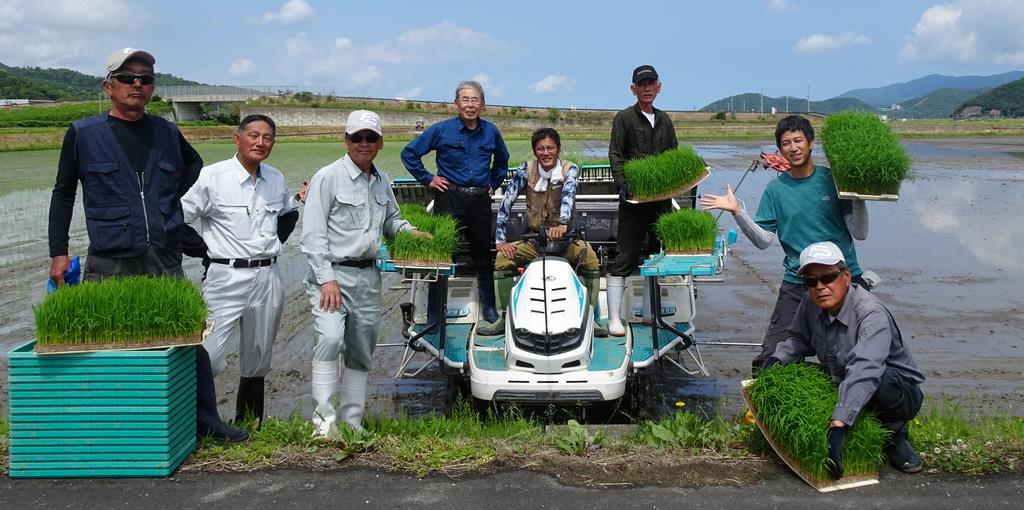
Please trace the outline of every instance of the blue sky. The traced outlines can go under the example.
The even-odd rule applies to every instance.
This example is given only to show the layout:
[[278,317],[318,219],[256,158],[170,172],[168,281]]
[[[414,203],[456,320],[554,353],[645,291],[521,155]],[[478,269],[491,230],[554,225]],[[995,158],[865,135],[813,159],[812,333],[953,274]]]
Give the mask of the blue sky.
[[476,78],[485,85],[488,104],[620,108],[632,102],[628,87],[632,68],[645,62],[655,65],[664,87],[656,105],[669,109],[693,109],[730,94],[761,91],[770,96],[793,95],[821,101],[853,88],[880,86],[936,73],[951,75],[992,74],[1024,68],[1024,2],[1018,0],[888,1],[795,0],[594,2],[570,1],[458,2],[423,0],[413,2],[288,0],[256,1],[0,0],[0,62],[8,65],[70,68],[99,76],[107,53],[125,45],[145,49],[157,56],[157,70],[204,82],[219,84],[287,85],[344,95],[449,101],[458,80]]

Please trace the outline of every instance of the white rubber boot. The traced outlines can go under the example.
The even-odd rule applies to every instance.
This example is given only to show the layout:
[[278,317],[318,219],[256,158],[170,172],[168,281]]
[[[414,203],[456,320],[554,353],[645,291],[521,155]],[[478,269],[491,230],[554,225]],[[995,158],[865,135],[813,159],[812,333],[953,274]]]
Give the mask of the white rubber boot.
[[351,369],[346,367],[344,371],[340,392],[340,404],[339,408],[341,420],[348,424],[351,428],[357,431],[363,431],[361,424],[365,409],[368,372]]
[[339,374],[338,361],[321,362],[312,361],[312,393],[316,406],[313,413],[312,422],[315,427],[313,437],[328,437],[336,420],[336,412],[331,400],[337,390]]
[[651,294],[651,285],[645,277],[643,283],[642,300],[643,298],[642,307],[642,316],[643,324],[648,326],[652,324],[652,312],[650,304]]
[[625,330],[620,318],[622,298],[626,277],[607,276],[606,280],[606,284],[608,307],[608,331],[610,335],[620,337],[625,335]]

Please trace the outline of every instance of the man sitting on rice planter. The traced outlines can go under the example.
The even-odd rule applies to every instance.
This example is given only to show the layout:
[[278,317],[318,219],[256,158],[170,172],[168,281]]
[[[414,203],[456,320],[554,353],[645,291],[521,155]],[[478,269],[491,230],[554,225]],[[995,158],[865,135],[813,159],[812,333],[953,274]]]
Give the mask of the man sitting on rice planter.
[[[533,133],[532,145],[536,159],[521,164],[511,179],[497,215],[495,241],[497,252],[494,277],[497,297],[501,314],[498,320],[477,330],[480,335],[499,335],[505,332],[505,312],[509,302],[516,265],[525,265],[542,254],[532,241],[507,242],[506,233],[508,217],[521,191],[526,194],[528,231],[535,234],[545,227],[549,242],[558,243],[562,256],[577,269],[586,285],[593,310],[597,310],[600,270],[597,255],[585,240],[577,237],[575,218],[575,199],[579,169],[574,163],[560,159],[561,142],[558,132],[551,128],[541,128]],[[594,322],[595,336],[607,336],[607,330]]]

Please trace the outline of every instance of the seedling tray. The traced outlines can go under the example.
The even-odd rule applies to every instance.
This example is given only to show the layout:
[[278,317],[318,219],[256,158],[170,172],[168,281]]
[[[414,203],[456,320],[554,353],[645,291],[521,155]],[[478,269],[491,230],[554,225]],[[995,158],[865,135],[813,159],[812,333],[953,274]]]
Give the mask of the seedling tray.
[[148,350],[39,355],[33,352],[33,342],[9,352],[10,474],[12,478],[169,476],[196,447],[196,410],[195,349],[188,347],[172,347]]
[[684,184],[672,191],[650,196],[632,196],[626,201],[633,204],[659,201],[669,199],[681,195],[694,188],[709,177],[711,173],[710,167],[705,167],[704,172],[697,178],[689,182]]
[[147,350],[183,346],[190,346],[202,344],[202,336],[150,339],[128,342],[92,343],[80,343],[36,345],[35,352],[41,355],[83,353],[105,351],[120,351]]
[[820,480],[802,468],[796,460],[787,452],[783,446],[770,435],[748,393],[748,387],[754,380],[743,380],[741,384],[741,393],[756,422],[758,427],[775,452],[784,462],[793,471],[804,481],[820,492],[829,492],[875,484],[879,483],[877,474],[871,476],[865,475],[845,476],[837,480]]

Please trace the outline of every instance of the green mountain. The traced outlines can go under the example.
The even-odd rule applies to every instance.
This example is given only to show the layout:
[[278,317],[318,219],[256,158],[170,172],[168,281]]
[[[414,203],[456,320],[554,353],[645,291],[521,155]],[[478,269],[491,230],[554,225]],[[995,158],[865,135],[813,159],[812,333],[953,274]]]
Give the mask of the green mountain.
[[981,107],[981,111],[986,113],[992,110],[1000,110],[1003,117],[1024,117],[1024,79],[1020,79],[992,89],[962,103],[955,110],[955,114],[961,114],[965,108],[976,106]]
[[[101,85],[102,77],[89,75],[68,69],[47,69],[36,67],[10,67],[0,63],[0,98],[53,100],[57,101],[72,100],[94,100],[102,91]],[[170,74],[156,73],[158,83],[165,85],[201,85],[197,82],[188,80]]]
[[889,112],[890,117],[895,118],[922,119],[947,118],[951,117],[961,104],[989,90],[989,88],[982,88],[978,89],[940,89],[923,96],[899,103],[900,110]]
[[[700,111],[715,112],[745,111],[750,112],[770,112],[773,106],[777,112],[808,112],[806,99],[791,97],[776,98],[764,96],[763,101],[763,111],[761,107],[762,96],[756,93],[747,93],[724,98],[704,106]],[[834,98],[824,101],[810,101],[810,111],[825,114],[851,110],[856,111],[875,111],[872,107],[862,101],[852,98]]]
[[889,107],[893,104],[902,104],[917,98],[925,97],[941,89],[967,89],[972,90],[997,87],[1018,79],[1024,78],[1024,71],[1011,71],[1004,73],[986,76],[949,76],[934,74],[906,82],[893,84],[875,88],[854,89],[839,95],[838,97],[851,97],[859,99],[869,104],[882,107]]

